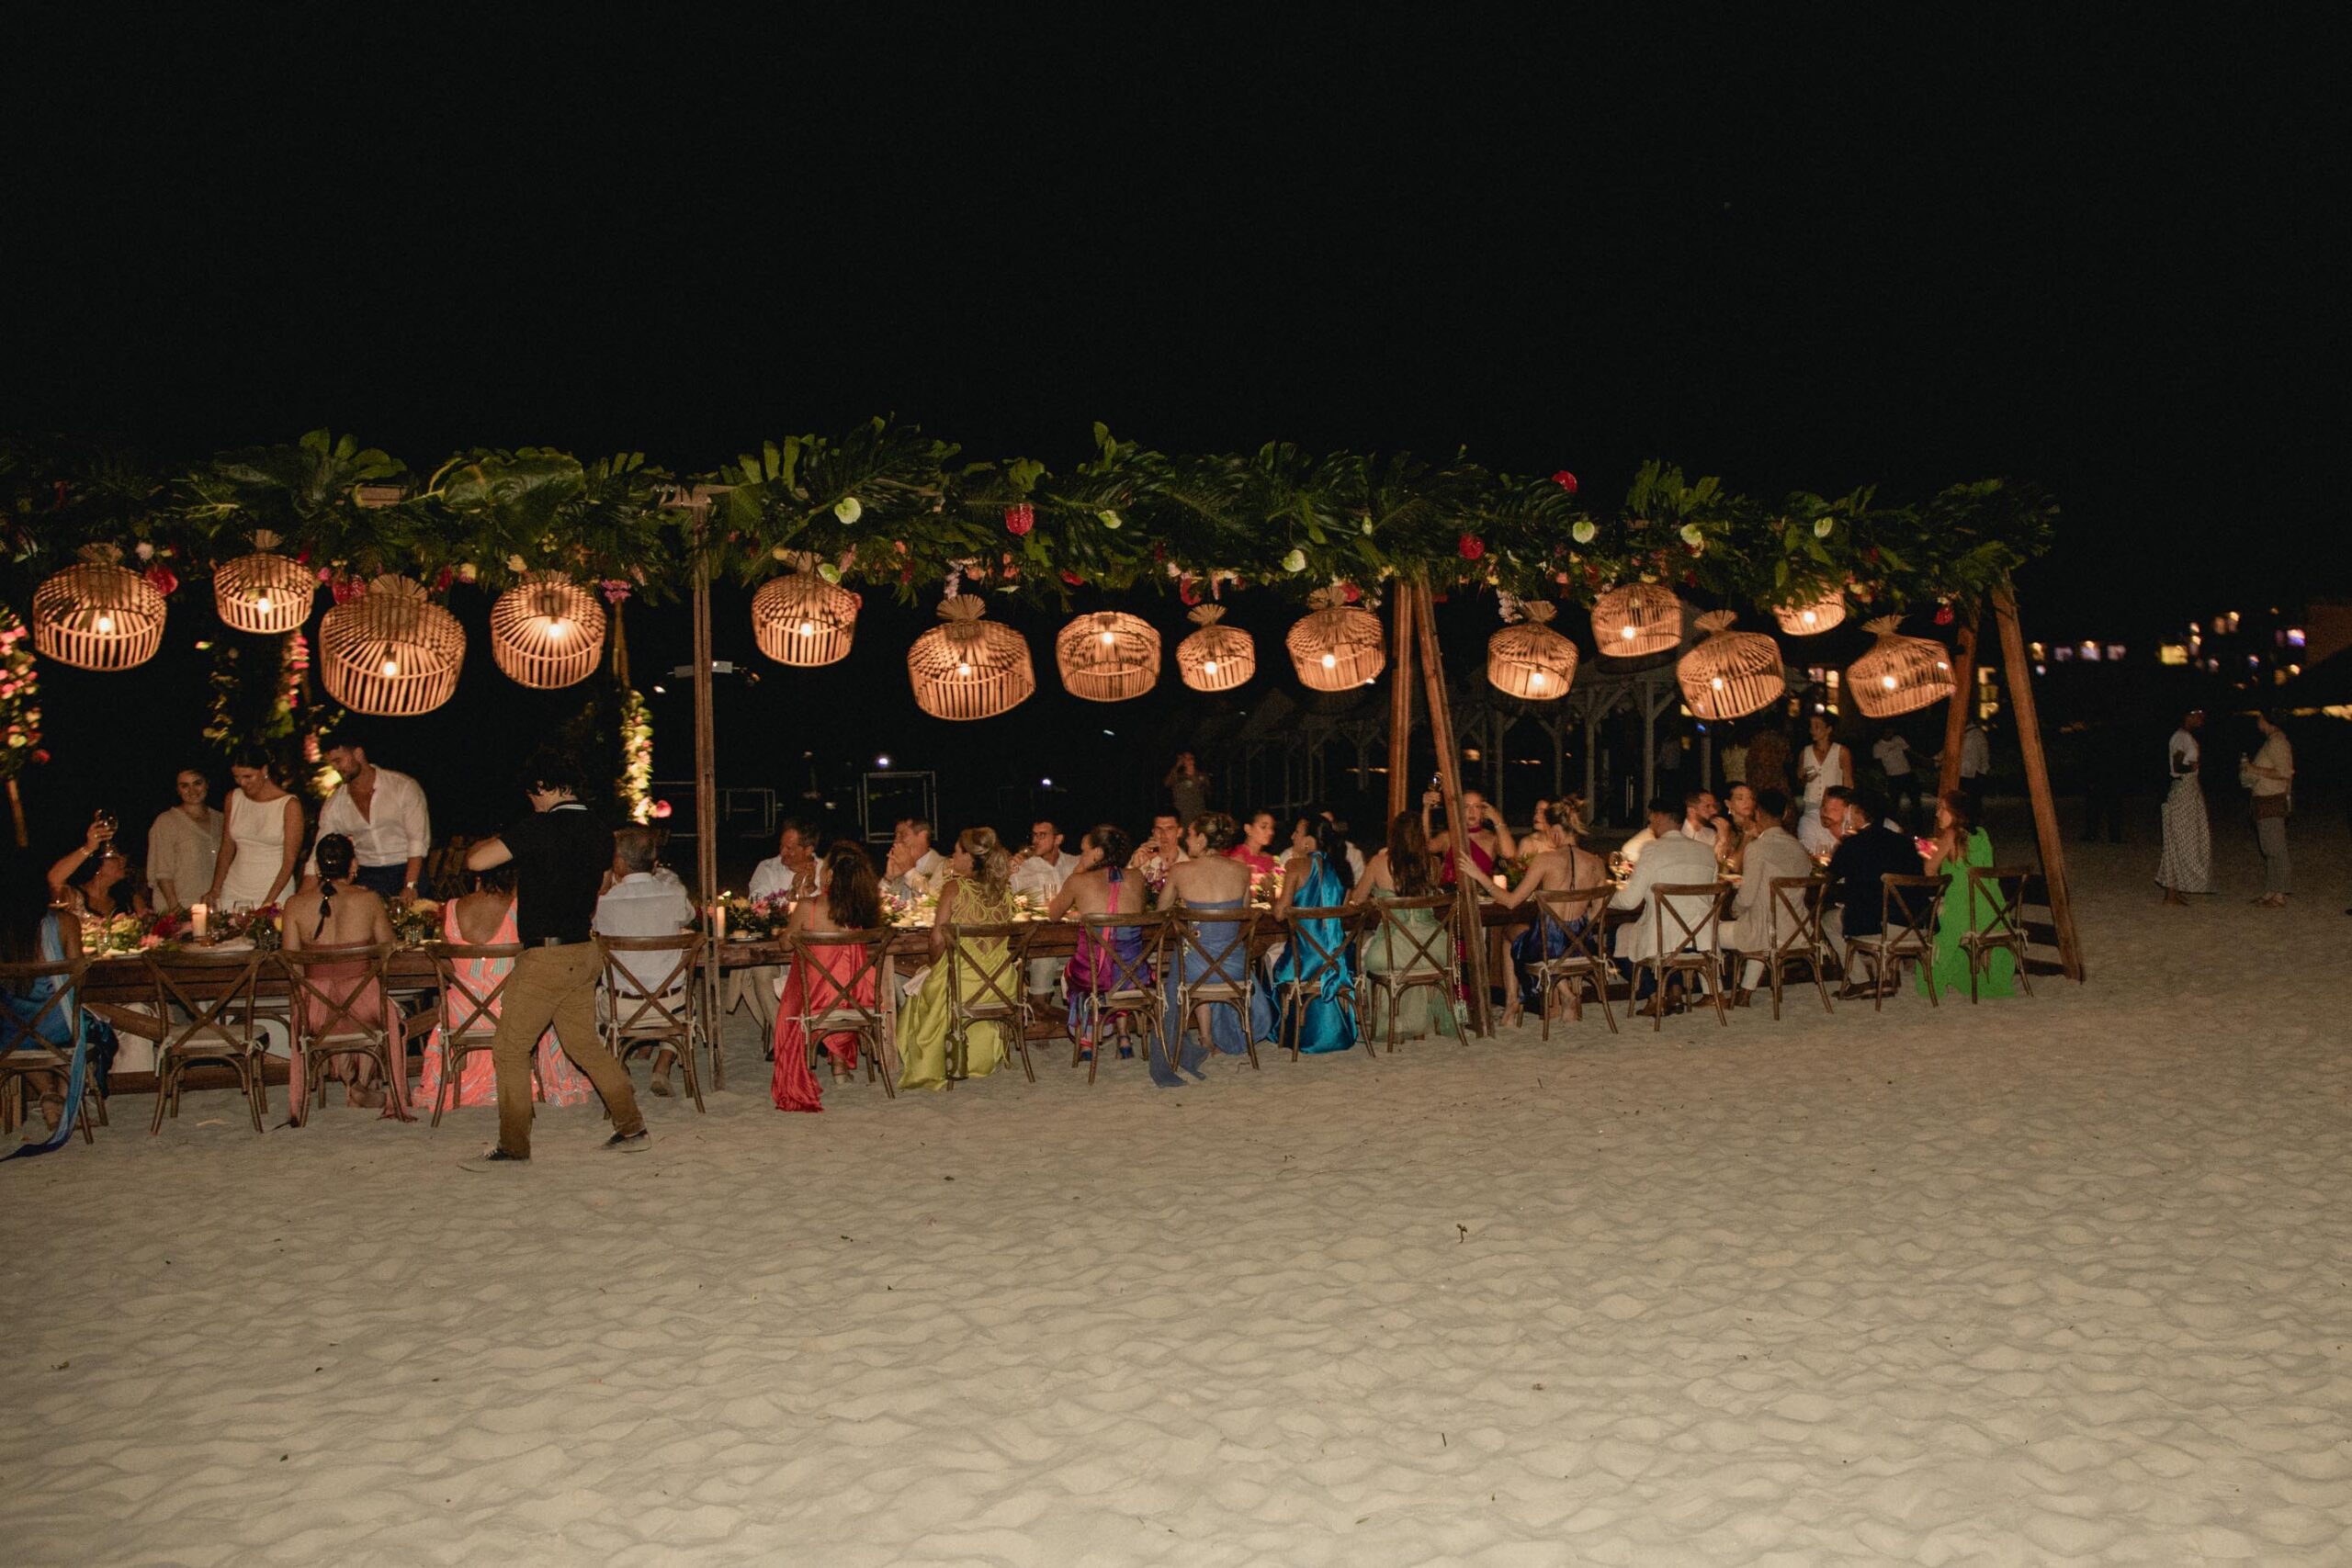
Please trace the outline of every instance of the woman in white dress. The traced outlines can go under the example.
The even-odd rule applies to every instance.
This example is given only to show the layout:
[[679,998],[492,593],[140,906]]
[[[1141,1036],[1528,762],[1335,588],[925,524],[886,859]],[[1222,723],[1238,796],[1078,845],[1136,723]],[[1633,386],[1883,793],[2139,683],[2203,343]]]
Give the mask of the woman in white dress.
[[259,909],[275,904],[291,887],[303,840],[304,820],[300,801],[278,784],[271,758],[255,748],[239,754],[231,770],[237,787],[227,796],[224,831],[211,886],[205,900],[210,907],[226,911]]
[[1803,811],[1796,834],[1808,853],[1819,858],[1836,848],[1836,837],[1822,822],[1822,807],[1826,791],[1832,786],[1852,786],[1854,773],[1849,749],[1835,741],[1832,724],[1826,714],[1816,712],[1810,716],[1811,743],[1800,752],[1798,761],[1803,785]]
[[2172,781],[2162,808],[2163,850],[2155,879],[2165,891],[2165,904],[2186,905],[2185,894],[2204,894],[2211,891],[2211,849],[2210,826],[2199,778],[2200,748],[2195,735],[2206,717],[2202,709],[2189,710],[2167,745],[2167,766]]

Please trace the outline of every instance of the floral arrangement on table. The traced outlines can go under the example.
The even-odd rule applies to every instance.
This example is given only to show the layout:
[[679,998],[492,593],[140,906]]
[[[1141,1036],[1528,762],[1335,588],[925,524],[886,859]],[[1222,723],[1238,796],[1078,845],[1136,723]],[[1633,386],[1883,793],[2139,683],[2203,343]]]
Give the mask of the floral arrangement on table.
[[[282,911],[279,906],[272,905],[242,914],[217,908],[208,909],[205,944],[247,939],[263,951],[277,951],[281,945]],[[153,918],[151,944],[175,947],[194,942],[193,923],[186,911]]]
[[1492,874],[1498,887],[1506,890],[1520,886],[1524,880],[1534,857],[1532,853],[1518,855],[1498,860]]
[[415,948],[429,941],[439,939],[442,934],[441,906],[428,898],[406,902],[394,902],[388,905],[388,916],[397,942],[406,947]]
[[[910,897],[886,885],[882,890],[882,903],[886,921],[895,926],[911,928],[929,926],[936,920],[940,895],[937,889],[927,891]],[[1028,892],[1013,892],[1011,896],[1012,919],[1019,921],[1043,920],[1046,917],[1046,901]]]
[[1252,871],[1247,899],[1252,908],[1262,909],[1272,909],[1280,892],[1281,877],[1279,871]]
[[82,949],[85,955],[96,957],[134,953],[161,945],[164,939],[157,933],[156,917],[123,912],[108,917],[85,912],[81,917]]
[[793,900],[785,893],[775,893],[756,898],[723,891],[717,905],[724,913],[724,931],[727,940],[763,941],[777,938],[786,931],[793,911]]

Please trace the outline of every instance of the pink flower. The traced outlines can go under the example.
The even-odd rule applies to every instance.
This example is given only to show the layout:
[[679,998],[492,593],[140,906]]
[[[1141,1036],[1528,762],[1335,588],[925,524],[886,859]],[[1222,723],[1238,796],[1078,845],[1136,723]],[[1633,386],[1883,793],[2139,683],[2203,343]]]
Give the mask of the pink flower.
[[1475,561],[1481,558],[1487,551],[1483,540],[1476,536],[1465,533],[1460,536],[1457,546],[1458,553],[1463,559]]
[[629,598],[631,593],[631,586],[626,580],[607,579],[600,581],[600,589],[609,604],[618,605]]
[[362,597],[365,592],[364,585],[350,578],[337,577],[331,582],[331,595],[334,604],[340,605]]
[[1568,470],[1563,469],[1555,472],[1552,477],[1552,480],[1569,494],[1575,494],[1578,488],[1578,482],[1576,476]]
[[1034,507],[1030,503],[1022,502],[1006,507],[1004,513],[1005,525],[1009,532],[1017,536],[1027,536],[1035,527]]

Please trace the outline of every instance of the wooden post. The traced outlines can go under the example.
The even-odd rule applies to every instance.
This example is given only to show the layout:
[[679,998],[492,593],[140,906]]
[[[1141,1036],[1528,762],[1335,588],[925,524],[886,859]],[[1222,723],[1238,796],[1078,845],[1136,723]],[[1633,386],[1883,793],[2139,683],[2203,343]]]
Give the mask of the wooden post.
[[1975,682],[1976,650],[1982,610],[1978,610],[1959,625],[1952,663],[1954,693],[1948,705],[1939,771],[1939,794],[1948,793],[1958,788],[1960,758]]
[[17,847],[21,851],[28,847],[28,829],[17,779],[12,775],[6,782],[6,790]]
[[[709,501],[698,492],[693,503],[695,559],[692,594],[697,872],[697,903],[707,912],[718,896],[718,819],[709,558],[706,547]],[[713,951],[705,970],[705,1018],[715,1044],[723,1030],[724,1014],[719,1010],[720,985],[719,954]],[[714,1051],[713,1087],[724,1089],[724,1052]]]
[[2006,576],[1992,596],[2029,791],[2063,970],[2068,977],[2081,983],[2086,975],[2073,918],[2064,865],[2061,826],[2055,808],[2031,685],[2030,668],[2018,616],[2013,585]]
[[[1452,854],[1466,853],[1469,838],[1463,813],[1458,747],[1451,716],[1443,667],[1434,632],[1432,606],[1426,583],[1417,583],[1409,590],[1419,599],[1415,613],[1425,690],[1438,762],[1442,800],[1447,815]],[[1487,940],[1473,882],[1456,874],[1457,914],[1465,964],[1472,1025],[1477,1035],[1491,1036],[1494,1032],[1486,976]]]
[[1416,595],[1412,585],[1399,581],[1395,589],[1391,659],[1391,692],[1388,743],[1388,818],[1381,825],[1384,843],[1388,823],[1409,807],[1409,739],[1412,707],[1412,681]]

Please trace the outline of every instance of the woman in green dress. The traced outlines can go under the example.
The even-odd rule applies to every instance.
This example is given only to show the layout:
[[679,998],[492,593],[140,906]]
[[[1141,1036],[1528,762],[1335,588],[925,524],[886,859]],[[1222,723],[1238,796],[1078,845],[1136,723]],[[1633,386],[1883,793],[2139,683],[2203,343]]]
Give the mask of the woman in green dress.
[[[1014,919],[1014,904],[1008,884],[1011,858],[989,828],[964,829],[949,863],[931,936],[933,964],[899,1015],[898,1043],[903,1064],[899,1088],[943,1089],[949,1080],[951,967],[947,960],[948,931],[952,924],[1001,924]],[[1022,993],[1021,978],[1002,940],[964,942],[957,956],[964,1000],[989,1000],[999,994],[1018,999]],[[991,1073],[1009,1059],[1004,1025],[995,1021],[976,1021],[967,1025],[966,1076],[976,1077]]]
[[[1969,870],[1996,864],[1988,834],[1976,825],[1974,802],[1963,792],[1951,791],[1938,797],[1936,840],[1923,857],[1926,874],[1941,874],[1947,885],[1940,897],[1932,973],[1922,972],[1917,983],[1922,995],[1932,983],[1941,994],[1966,993],[1969,987],[1969,959],[1961,941],[1962,933],[1986,930],[2002,908],[1996,886],[1984,885],[1972,908],[1969,895]],[[2005,948],[1991,954],[1985,972],[1979,976],[1976,994],[1981,998],[2006,998],[2013,995],[2014,958]]]
[[[1419,814],[1408,810],[1392,818],[1386,845],[1373,856],[1351,894],[1350,908],[1430,896],[1441,891]],[[1419,955],[1423,942],[1433,952],[1442,953],[1442,942],[1428,940],[1440,925],[1433,910],[1421,908],[1396,911],[1394,930],[1386,921],[1373,927],[1363,940],[1359,969],[1367,976],[1409,967]],[[1442,987],[1425,986],[1405,994],[1398,1021],[1399,1037],[1417,1038],[1434,1033],[1458,1039],[1460,1032],[1455,999]],[[1387,1021],[1380,1010],[1384,990],[1367,984],[1360,988],[1365,1017],[1362,1037],[1368,1041],[1387,1036]]]

